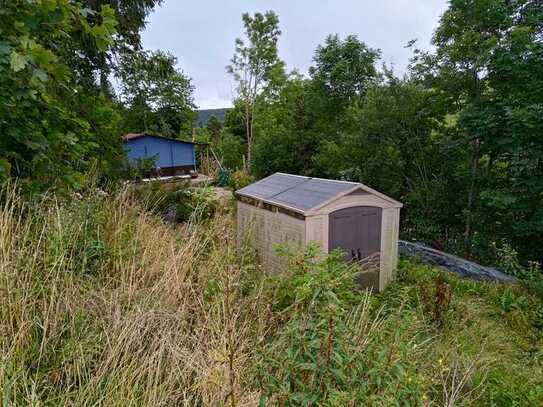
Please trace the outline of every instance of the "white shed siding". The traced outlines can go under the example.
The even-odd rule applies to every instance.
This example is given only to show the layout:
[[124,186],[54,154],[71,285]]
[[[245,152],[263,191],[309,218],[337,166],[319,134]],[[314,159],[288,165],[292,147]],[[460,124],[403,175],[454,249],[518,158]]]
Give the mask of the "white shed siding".
[[314,242],[318,244],[322,250],[326,251],[325,242],[325,232],[327,229],[328,215],[317,215],[317,216],[306,217],[306,234],[307,242]]
[[394,272],[397,266],[398,246],[398,231],[399,209],[395,208],[383,209],[382,216],[381,251],[380,274],[380,287],[386,287],[390,281],[394,278]]
[[306,224],[303,220],[295,218],[280,212],[271,211],[253,206],[239,201],[237,215],[238,223],[238,242],[241,243],[245,239],[256,248],[259,254],[262,263],[268,270],[276,270],[281,267],[281,259],[277,254],[274,248],[274,244],[285,243],[294,248],[304,246],[306,233],[305,228]]

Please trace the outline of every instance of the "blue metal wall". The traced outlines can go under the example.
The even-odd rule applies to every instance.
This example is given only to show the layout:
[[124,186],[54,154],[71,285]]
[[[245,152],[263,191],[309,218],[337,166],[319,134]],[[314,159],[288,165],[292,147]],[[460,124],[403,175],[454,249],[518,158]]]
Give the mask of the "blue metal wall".
[[163,168],[169,167],[190,165],[195,167],[195,153],[194,144],[184,142],[175,140],[169,140],[156,137],[145,136],[135,139],[126,141],[124,144],[129,161],[133,161],[139,159],[144,159],[155,158],[156,166]]

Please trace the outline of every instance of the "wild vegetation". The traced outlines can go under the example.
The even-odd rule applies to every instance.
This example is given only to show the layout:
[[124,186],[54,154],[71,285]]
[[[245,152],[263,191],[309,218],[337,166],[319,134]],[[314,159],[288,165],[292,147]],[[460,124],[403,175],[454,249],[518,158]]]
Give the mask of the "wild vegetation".
[[[0,386],[5,405],[51,404],[60,405],[251,405],[266,404],[389,405],[401,402],[407,405],[536,405],[543,401],[543,356],[542,351],[543,307],[531,291],[519,286],[508,286],[462,280],[416,263],[401,262],[398,278],[383,294],[373,295],[353,289],[353,269],[333,256],[321,262],[315,260],[315,248],[309,247],[305,253],[285,253],[286,268],[276,276],[263,273],[249,245],[237,251],[230,205],[219,205],[213,218],[206,217],[207,210],[196,210],[189,222],[173,226],[154,213],[161,208],[151,194],[135,195],[127,190],[107,195],[90,188],[78,199],[64,201],[50,195],[37,202],[23,202],[12,190],[4,191],[0,217]],[[207,198],[194,201],[204,208],[210,203]]]

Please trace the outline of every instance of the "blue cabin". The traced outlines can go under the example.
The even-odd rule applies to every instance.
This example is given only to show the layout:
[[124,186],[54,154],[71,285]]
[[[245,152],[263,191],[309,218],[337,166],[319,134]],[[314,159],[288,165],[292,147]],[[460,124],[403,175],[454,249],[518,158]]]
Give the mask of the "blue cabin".
[[188,174],[192,171],[196,171],[195,143],[143,133],[131,133],[123,136],[124,146],[129,162],[133,163],[141,160],[150,159],[154,160],[155,168],[151,171],[151,175],[170,176]]

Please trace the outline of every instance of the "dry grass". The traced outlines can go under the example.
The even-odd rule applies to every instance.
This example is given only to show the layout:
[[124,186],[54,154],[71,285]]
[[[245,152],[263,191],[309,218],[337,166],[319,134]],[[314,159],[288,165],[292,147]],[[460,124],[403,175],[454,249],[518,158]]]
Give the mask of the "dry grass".
[[242,298],[238,287],[241,276],[251,271],[236,256],[231,216],[218,216],[214,222],[198,225],[190,224],[174,229],[146,212],[124,192],[112,198],[95,196],[67,205],[50,200],[40,203],[39,208],[25,208],[12,192],[0,212],[0,339],[2,355],[0,378],[4,399],[20,405],[42,401],[78,405],[100,403],[111,405],[189,405],[251,404],[257,403],[258,395],[242,390],[244,374],[251,351],[250,341],[258,334],[259,314],[252,310],[260,305],[258,296]]

